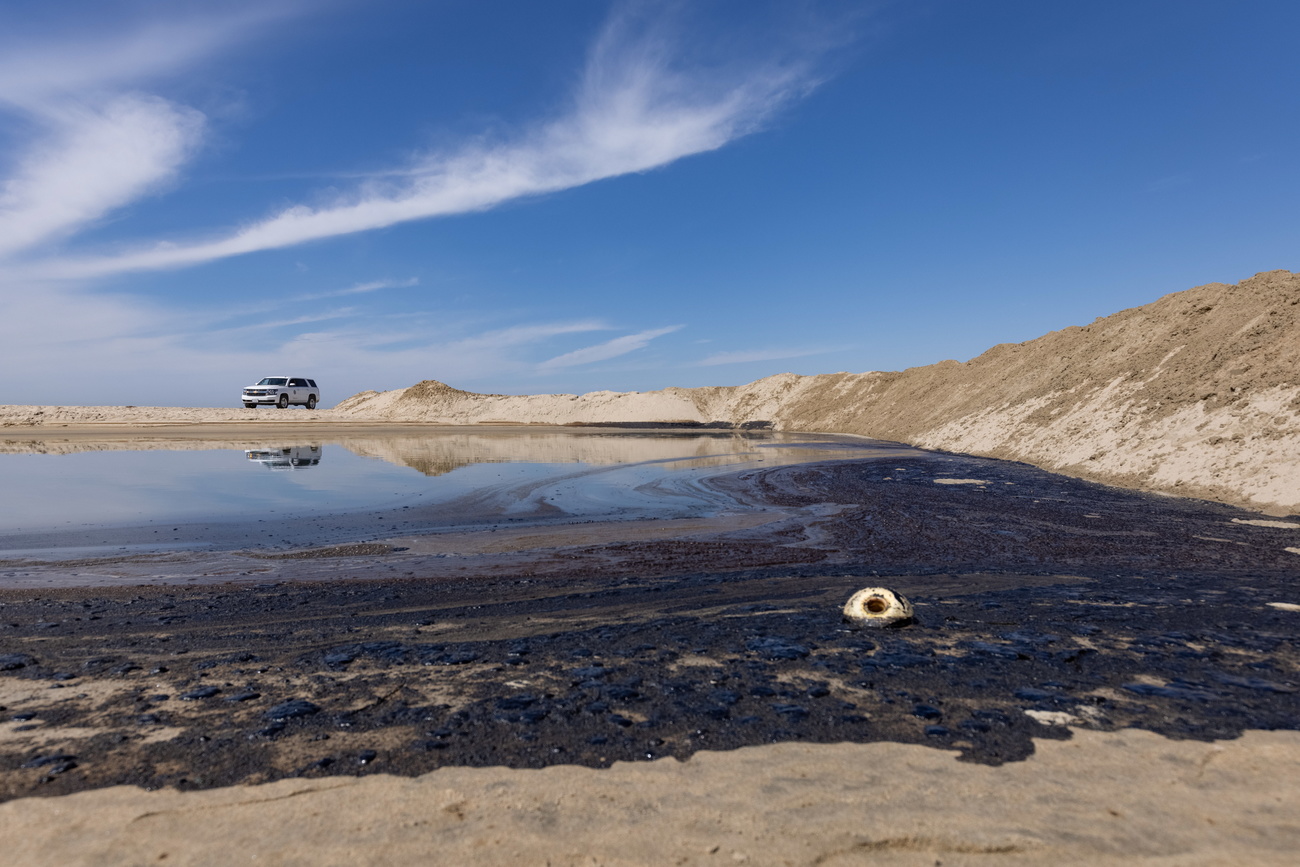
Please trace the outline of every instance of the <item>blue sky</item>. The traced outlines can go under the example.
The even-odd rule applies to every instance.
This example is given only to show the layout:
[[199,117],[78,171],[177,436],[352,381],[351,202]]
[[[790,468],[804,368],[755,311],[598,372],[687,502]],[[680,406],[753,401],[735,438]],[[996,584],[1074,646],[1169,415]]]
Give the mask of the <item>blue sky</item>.
[[1293,2],[950,0],[625,3],[599,0],[327,0],[192,3],[7,0],[0,20],[0,403],[236,405],[237,388],[271,372],[315,376],[331,402],[363,389],[394,389],[431,377],[468,390],[507,393],[575,392],[744,383],[773,373],[890,370],[973,356],[997,342],[1022,341],[1209,281],[1236,282],[1264,269],[1300,269],[1300,78],[1294,52],[1300,5]]

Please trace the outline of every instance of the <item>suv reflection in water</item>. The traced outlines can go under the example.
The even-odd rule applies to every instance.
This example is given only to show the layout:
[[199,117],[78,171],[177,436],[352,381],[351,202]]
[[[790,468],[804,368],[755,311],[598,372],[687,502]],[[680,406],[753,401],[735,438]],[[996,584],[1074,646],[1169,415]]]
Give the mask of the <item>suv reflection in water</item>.
[[245,450],[246,459],[260,463],[271,470],[289,470],[313,467],[320,463],[324,447],[317,445],[306,445],[304,446]]

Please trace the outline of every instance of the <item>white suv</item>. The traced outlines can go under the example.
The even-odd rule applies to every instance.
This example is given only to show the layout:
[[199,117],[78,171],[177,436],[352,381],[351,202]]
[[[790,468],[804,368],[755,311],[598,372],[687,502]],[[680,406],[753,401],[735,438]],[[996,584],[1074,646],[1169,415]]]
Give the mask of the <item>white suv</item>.
[[283,409],[292,404],[304,405],[308,410],[314,410],[320,398],[316,382],[311,379],[282,376],[263,377],[257,384],[243,389],[241,399],[245,408],[254,408],[260,405],[275,405]]
[[313,467],[319,464],[323,450],[320,445],[255,449],[244,451],[248,460],[257,462],[272,470],[293,470]]

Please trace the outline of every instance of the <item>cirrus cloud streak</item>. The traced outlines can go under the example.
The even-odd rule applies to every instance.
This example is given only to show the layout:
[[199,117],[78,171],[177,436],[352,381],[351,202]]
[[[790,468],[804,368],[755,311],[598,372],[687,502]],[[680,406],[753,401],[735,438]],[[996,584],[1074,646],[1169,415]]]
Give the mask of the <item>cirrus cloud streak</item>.
[[731,63],[704,70],[682,62],[677,36],[668,26],[625,14],[615,17],[595,43],[568,112],[496,145],[473,144],[452,152],[425,156],[397,177],[381,175],[322,205],[299,204],[204,240],[168,241],[93,257],[57,257],[27,264],[18,273],[46,279],[90,278],[126,272],[175,268],[420,220],[485,210],[512,200],[551,193],[626,174],[652,170],[688,156],[712,151],[759,128],[775,111],[816,85],[810,52]]
[[683,325],[677,325],[661,328],[648,330],[620,337],[598,344],[571,351],[538,364],[538,371],[546,371],[603,361],[624,355],[643,348],[656,338],[680,330]]

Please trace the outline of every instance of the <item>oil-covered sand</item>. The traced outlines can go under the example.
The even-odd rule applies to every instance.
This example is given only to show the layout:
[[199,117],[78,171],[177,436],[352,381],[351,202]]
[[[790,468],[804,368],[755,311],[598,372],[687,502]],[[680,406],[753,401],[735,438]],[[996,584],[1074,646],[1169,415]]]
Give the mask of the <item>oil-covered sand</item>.
[[[649,529],[650,521],[470,540],[455,558],[400,538],[261,559],[272,571],[242,584],[4,591],[0,611],[0,843],[22,863],[228,863],[233,856],[268,863],[545,863],[1135,863],[1290,863],[1300,845],[1300,586],[1300,523],[1217,504],[1124,491],[991,460],[941,454],[779,467],[714,478],[713,485],[772,518]],[[901,629],[858,631],[840,622],[839,606],[864,584],[888,585],[913,599],[919,622]]]

